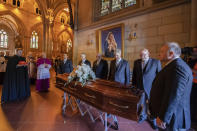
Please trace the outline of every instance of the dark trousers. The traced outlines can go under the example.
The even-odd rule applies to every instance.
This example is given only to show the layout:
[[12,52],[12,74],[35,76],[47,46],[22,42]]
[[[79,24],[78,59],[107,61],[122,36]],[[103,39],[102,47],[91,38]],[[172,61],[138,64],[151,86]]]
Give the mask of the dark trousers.
[[147,95],[144,91],[141,95],[140,99],[137,105],[137,113],[140,119],[141,118],[145,120],[148,118],[148,119],[155,127],[157,125],[156,120],[156,118],[151,115],[149,111],[149,100]]
[[3,84],[5,73],[6,72],[0,72],[0,84]]
[[191,93],[190,101],[191,107],[190,106],[191,110],[191,118],[192,122],[197,122],[197,84],[195,83],[193,83],[193,85]]
[[147,116],[148,112],[148,97],[144,91],[141,95],[140,99],[137,105],[137,112],[138,116],[143,118],[146,119],[148,115]]

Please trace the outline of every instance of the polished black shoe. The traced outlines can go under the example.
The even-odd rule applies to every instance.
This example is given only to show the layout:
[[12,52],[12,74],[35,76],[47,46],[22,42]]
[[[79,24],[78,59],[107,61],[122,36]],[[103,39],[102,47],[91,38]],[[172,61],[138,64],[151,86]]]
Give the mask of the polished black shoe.
[[157,125],[152,123],[151,126],[154,130],[158,129],[158,126]]
[[146,120],[146,118],[140,117],[139,116],[138,123],[140,124]]
[[153,120],[148,120],[151,126],[154,130],[158,129],[158,127],[156,123],[156,119],[155,121]]
[[115,130],[118,130],[119,129],[118,122],[114,122]]

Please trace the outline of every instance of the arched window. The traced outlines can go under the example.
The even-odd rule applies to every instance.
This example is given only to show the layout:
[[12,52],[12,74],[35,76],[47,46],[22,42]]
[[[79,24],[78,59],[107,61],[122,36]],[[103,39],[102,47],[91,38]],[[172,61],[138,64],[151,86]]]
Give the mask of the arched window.
[[63,24],[65,23],[65,18],[62,14],[61,18],[61,22],[60,20],[61,24]]
[[71,39],[68,39],[67,44],[67,52],[69,52],[72,47],[72,43]]
[[[135,6],[137,4],[137,0],[96,0],[98,1],[94,3],[97,5],[101,5],[97,7],[100,7],[100,9],[94,8],[96,9],[96,13],[100,16],[102,16],[115,12],[120,10],[131,6]],[[98,11],[100,12],[97,12]]]
[[12,5],[18,7],[18,9],[21,5],[21,4],[20,0],[12,0]]
[[41,11],[38,7],[35,9],[36,13],[36,14],[41,15]]
[[38,36],[37,32],[33,31],[32,34],[31,39],[30,48],[37,49],[38,49]]
[[0,31],[0,47],[3,48],[7,48],[8,46],[8,36],[6,32],[2,29]]

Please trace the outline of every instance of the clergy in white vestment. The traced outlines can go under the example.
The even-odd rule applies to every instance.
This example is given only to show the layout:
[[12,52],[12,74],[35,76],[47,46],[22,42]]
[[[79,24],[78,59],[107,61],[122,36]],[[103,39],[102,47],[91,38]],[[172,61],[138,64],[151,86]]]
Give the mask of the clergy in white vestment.
[[39,58],[37,61],[37,77],[36,86],[36,90],[41,91],[48,91],[49,85],[50,72],[49,70],[51,67],[51,62],[50,60],[46,58],[46,54],[44,53],[42,53],[42,58]]

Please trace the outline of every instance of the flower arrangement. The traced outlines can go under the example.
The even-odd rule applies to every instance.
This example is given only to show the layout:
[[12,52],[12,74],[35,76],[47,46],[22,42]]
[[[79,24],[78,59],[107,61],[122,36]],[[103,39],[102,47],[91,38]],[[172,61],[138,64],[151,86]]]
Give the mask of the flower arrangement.
[[87,81],[91,79],[94,80],[95,80],[96,77],[95,74],[90,67],[91,66],[85,65],[87,64],[82,64],[81,66],[79,65],[72,71],[68,77],[68,81],[67,84],[74,80],[80,82],[82,85],[82,87],[85,85]]

